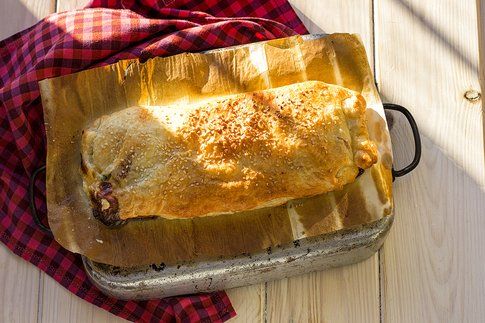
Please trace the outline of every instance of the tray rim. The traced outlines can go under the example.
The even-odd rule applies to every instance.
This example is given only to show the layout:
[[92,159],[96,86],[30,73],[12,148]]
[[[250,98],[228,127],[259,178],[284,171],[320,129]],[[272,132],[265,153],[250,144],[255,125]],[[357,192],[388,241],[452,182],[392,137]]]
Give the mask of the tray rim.
[[356,263],[371,257],[382,246],[394,220],[394,213],[373,222],[312,237],[303,238],[284,245],[266,249],[256,253],[249,253],[230,258],[205,261],[194,261],[168,266],[161,264],[128,268],[118,267],[97,263],[84,256],[82,258],[88,277],[103,293],[116,298],[128,300],[143,300],[195,293],[207,292],[265,282],[325,269]]

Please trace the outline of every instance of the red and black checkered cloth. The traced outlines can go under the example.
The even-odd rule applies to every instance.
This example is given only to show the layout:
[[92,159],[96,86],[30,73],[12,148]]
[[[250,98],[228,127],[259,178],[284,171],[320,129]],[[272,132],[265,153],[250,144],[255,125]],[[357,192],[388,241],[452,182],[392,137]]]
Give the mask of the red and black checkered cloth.
[[[224,321],[235,315],[227,295],[223,292],[147,301],[122,301],[105,296],[91,284],[85,273],[79,256],[64,249],[48,234],[44,233],[37,228],[29,210],[28,193],[29,177],[34,170],[45,163],[46,145],[41,102],[39,96],[38,80],[63,75],[89,68],[113,63],[119,60],[139,57],[142,61],[155,56],[165,56],[189,51],[193,52],[306,33],[307,31],[286,0],[205,0],[95,0],[86,9],[50,15],[35,25],[0,42],[0,240],[16,254],[35,265],[80,297],[123,318],[134,321]],[[44,215],[46,211],[44,194],[39,194],[37,205]],[[39,181],[38,190],[45,194],[45,181]]]

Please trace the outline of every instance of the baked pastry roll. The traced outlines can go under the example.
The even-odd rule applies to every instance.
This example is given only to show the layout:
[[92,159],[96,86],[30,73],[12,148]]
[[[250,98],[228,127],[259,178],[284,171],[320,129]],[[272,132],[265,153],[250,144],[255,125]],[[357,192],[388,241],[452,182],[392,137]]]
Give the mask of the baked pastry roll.
[[82,170],[84,189],[90,198],[94,216],[107,224],[131,218],[154,216],[169,218],[187,218],[234,212],[279,205],[291,200],[341,189],[344,185],[354,181],[361,169],[368,168],[378,160],[376,146],[369,138],[365,119],[366,103],[361,95],[345,88],[316,81],[307,81],[277,88],[228,96],[189,105],[131,107],[100,118],[82,133]]

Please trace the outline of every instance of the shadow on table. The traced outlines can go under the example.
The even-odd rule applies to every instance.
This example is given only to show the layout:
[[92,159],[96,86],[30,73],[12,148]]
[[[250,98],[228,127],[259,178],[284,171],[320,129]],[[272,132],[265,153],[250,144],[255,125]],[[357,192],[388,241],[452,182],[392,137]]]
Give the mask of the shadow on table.
[[[427,18],[420,12],[411,5],[408,1],[404,0],[392,0],[406,10],[410,14],[428,31],[436,36],[440,43],[444,45],[469,68],[478,71],[479,67],[477,62],[472,61],[460,48],[460,46],[449,37],[447,36],[445,32],[441,31],[439,27]],[[452,3],[453,2],[448,2],[448,5]]]

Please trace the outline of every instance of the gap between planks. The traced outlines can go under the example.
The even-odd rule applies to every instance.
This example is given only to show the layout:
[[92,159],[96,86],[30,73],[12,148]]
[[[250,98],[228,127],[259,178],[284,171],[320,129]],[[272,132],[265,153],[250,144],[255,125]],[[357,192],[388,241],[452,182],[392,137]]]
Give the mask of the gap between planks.
[[[377,55],[376,40],[376,28],[375,24],[376,16],[376,0],[371,0],[371,9],[370,13],[371,19],[371,37],[372,59],[372,68],[374,80],[378,92],[380,92],[379,83],[376,76]],[[383,267],[381,251],[382,253],[382,247],[377,251],[378,281],[378,293],[379,315],[379,322],[382,323],[384,322],[383,307],[384,307],[383,298]]]

